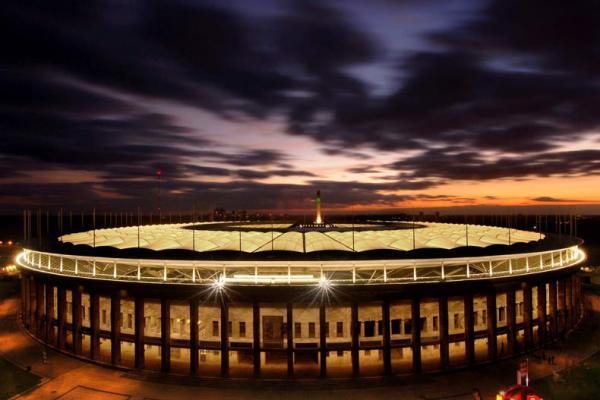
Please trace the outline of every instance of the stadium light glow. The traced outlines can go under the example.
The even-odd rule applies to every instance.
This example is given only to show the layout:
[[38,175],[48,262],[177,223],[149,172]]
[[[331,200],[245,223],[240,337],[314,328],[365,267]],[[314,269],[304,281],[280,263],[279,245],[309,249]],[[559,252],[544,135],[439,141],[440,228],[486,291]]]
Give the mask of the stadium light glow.
[[332,285],[331,281],[324,276],[321,276],[318,283],[319,287],[323,290],[328,290]]
[[226,277],[222,274],[223,275],[219,275],[219,277],[213,281],[213,287],[217,290],[223,290],[225,286],[226,282]]

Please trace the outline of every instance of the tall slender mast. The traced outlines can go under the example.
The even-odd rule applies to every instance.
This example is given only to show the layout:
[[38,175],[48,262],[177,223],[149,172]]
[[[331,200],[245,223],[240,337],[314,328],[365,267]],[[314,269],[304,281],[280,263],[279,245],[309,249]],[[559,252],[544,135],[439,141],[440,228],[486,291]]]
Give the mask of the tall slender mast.
[[161,200],[161,179],[162,173],[160,169],[159,168],[156,172],[157,180],[158,184],[157,191],[157,208],[159,219],[159,224],[162,223],[162,219]]
[[315,200],[316,206],[316,213],[315,224],[322,224],[323,222],[321,212],[321,208],[320,191],[318,190],[316,194],[316,202]]

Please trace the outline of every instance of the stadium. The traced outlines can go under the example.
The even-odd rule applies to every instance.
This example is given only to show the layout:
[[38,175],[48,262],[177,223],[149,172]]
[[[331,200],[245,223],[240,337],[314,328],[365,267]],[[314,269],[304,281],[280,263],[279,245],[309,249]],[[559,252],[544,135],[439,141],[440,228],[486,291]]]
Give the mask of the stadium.
[[555,340],[577,325],[582,316],[579,278],[575,274],[585,258],[580,239],[502,227],[431,222],[371,221],[352,223],[323,222],[319,203],[314,223],[276,222],[201,222],[143,225],[92,230],[61,235],[52,251],[28,247],[16,258],[22,274],[22,322],[32,335],[49,346],[76,356],[116,367],[202,377],[280,379],[381,377],[461,368],[526,353]]

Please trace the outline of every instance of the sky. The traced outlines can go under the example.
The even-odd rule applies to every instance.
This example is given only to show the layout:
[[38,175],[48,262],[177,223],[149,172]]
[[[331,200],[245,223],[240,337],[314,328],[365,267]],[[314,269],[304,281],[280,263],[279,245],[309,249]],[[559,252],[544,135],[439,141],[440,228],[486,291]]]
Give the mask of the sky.
[[156,209],[160,199],[164,211],[217,208],[298,212],[313,208],[315,190],[321,190],[323,207],[330,212],[370,212],[419,209],[502,210],[511,207],[564,206],[600,213],[600,9],[596,1],[533,0],[459,1],[434,0],[226,1],[6,1],[0,16],[0,212],[19,212],[23,207]]

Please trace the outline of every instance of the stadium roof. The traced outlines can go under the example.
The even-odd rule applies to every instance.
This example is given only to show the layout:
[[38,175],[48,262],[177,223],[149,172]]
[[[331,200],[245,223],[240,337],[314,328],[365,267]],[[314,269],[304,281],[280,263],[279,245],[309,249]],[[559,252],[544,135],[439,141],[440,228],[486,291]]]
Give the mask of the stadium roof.
[[[374,250],[391,250],[406,251],[425,248],[442,249],[452,249],[467,246],[484,248],[493,245],[506,245],[536,241],[544,238],[544,235],[534,232],[491,226],[419,222],[419,229],[369,229],[353,230],[341,229],[289,230],[268,229],[270,225],[261,226],[261,230],[251,230],[252,224],[243,229],[235,230],[244,226],[243,222],[229,227],[235,229],[209,229],[208,223],[145,225],[139,227],[139,240],[137,226],[102,229],[62,235],[59,240],[65,243],[102,247],[106,246],[120,249],[141,248],[159,251],[164,250],[184,249],[200,252],[223,251],[240,251],[248,253],[258,253],[270,251],[282,251],[304,253],[323,251],[331,251],[362,252]],[[201,229],[191,229],[199,225],[203,225]]]

